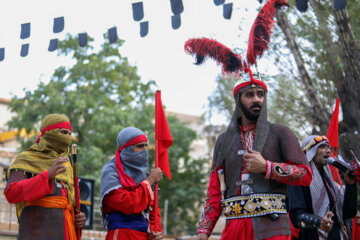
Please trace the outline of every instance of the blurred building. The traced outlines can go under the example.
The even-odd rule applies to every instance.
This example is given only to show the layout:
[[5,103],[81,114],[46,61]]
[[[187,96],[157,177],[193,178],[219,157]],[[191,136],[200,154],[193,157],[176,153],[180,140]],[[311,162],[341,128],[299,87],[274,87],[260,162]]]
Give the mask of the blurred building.
[[[181,113],[171,112],[167,112],[168,115],[174,116],[182,123],[186,125],[191,129],[195,131],[197,135],[197,139],[192,142],[190,155],[192,159],[207,158],[208,160],[208,168],[211,169],[212,155],[213,149],[215,145],[215,141],[217,137],[225,128],[224,126],[206,126],[201,116],[191,115]],[[213,231],[213,235],[221,235],[222,232],[225,226],[225,221],[226,223],[225,217],[221,216],[218,221]],[[193,237],[189,237],[188,239],[196,239]],[[180,239],[185,239],[184,237]],[[205,199],[205,192],[204,197]]]
[[204,138],[204,131],[205,127],[203,122],[201,116],[192,115],[174,112],[172,112],[166,111],[167,115],[175,116],[180,122],[184,124],[191,129],[196,132],[198,138],[194,140],[191,145],[191,150],[190,154],[191,158],[195,159],[204,158],[209,158],[210,154],[210,147],[206,138]]
[[6,127],[6,122],[11,119],[12,115],[8,109],[8,105],[11,101],[10,99],[0,98],[0,164],[1,168],[0,169],[0,173],[2,177],[0,180],[0,187],[4,187],[5,181],[5,174],[4,169],[7,169],[10,165],[12,161],[16,158],[17,154],[17,149],[20,145],[16,140],[16,135],[17,131],[12,131]]
[[[0,177],[0,191],[3,193],[6,185],[6,172],[10,165],[12,161],[16,158],[17,154],[17,149],[20,145],[16,140],[16,131],[12,131],[6,127],[6,122],[10,120],[12,116],[11,112],[8,109],[8,105],[11,101],[10,99],[0,98]],[[10,236],[12,231],[16,233],[18,229],[15,205],[8,204],[5,198],[4,194],[0,194],[0,232],[4,233],[9,233]]]

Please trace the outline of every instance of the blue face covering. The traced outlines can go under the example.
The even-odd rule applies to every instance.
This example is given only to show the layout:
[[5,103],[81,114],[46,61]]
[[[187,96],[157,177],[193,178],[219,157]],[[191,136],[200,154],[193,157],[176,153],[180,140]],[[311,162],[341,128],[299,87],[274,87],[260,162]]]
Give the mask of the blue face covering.
[[124,149],[123,149],[120,155],[121,157],[121,162],[122,162],[125,173],[133,179],[136,183],[138,185],[144,180],[147,178],[148,174],[148,150],[144,150],[139,152],[134,152],[132,146],[130,146]]

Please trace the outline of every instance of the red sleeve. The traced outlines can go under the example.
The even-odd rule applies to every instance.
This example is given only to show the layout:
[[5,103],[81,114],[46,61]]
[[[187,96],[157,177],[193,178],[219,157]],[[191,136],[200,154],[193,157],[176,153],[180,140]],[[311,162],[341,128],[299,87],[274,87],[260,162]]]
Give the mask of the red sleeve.
[[360,168],[359,164],[355,161],[352,163],[353,169],[353,171],[355,176],[359,186],[360,184]]
[[288,160],[287,163],[277,163],[269,161],[267,161],[266,172],[265,178],[271,178],[269,179],[275,180],[279,182],[288,184],[293,185],[305,186],[309,186],[312,180],[312,173],[310,167],[302,164],[297,164],[294,162]]
[[220,217],[222,211],[221,204],[221,195],[219,178],[218,177],[217,172],[220,168],[213,171],[212,172],[210,176],[208,189],[203,209],[202,215],[200,220],[199,227],[197,233],[204,233],[208,235],[210,235],[217,222],[219,217]]
[[[30,201],[35,200],[42,197],[52,193],[53,191],[53,185],[52,181],[48,176],[48,171],[44,171],[34,177],[15,182],[13,182],[6,188],[5,193],[6,198],[9,203],[16,203]],[[17,174],[25,174],[18,170]],[[14,174],[15,172],[10,173]]]
[[[156,213],[155,213],[155,210],[152,210],[150,213],[150,218],[149,216],[150,222],[150,231],[158,232],[162,232],[162,228],[161,219],[160,209],[158,207]],[[156,214],[156,230],[155,227],[155,215]]]
[[153,199],[153,193],[149,182],[145,180],[138,185],[140,186],[133,190],[122,188],[120,188],[112,191],[103,198],[103,209],[104,213],[109,213],[113,211],[119,211],[126,214],[130,214],[139,213],[146,209],[152,203]]

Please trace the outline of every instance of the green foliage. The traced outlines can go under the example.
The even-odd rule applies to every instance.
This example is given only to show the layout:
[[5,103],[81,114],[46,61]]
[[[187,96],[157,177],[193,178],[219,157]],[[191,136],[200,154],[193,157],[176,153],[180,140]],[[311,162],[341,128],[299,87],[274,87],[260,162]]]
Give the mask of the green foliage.
[[309,109],[308,105],[304,104],[304,100],[303,96],[299,96],[298,89],[300,86],[300,82],[296,80],[294,81],[289,81],[288,77],[280,74],[272,77],[274,80],[267,85],[271,91],[268,95],[268,117],[269,121],[281,124],[284,124],[290,127],[298,138],[300,140],[304,138],[304,134],[310,127],[307,123],[307,119],[306,114],[302,114]]
[[71,55],[75,61],[74,65],[69,68],[63,66],[56,69],[49,83],[40,83],[34,92],[26,91],[24,99],[15,96],[10,104],[10,109],[17,114],[9,123],[9,127],[16,128],[24,127],[28,130],[37,130],[42,119],[50,113],[65,113],[71,121],[74,135],[77,139],[80,154],[79,158],[84,161],[79,161],[79,174],[83,176],[100,176],[101,167],[115,151],[115,140],[118,133],[122,128],[130,125],[145,129],[151,129],[144,119],[153,119],[153,106],[144,100],[153,100],[153,92],[151,88],[155,82],[142,83],[136,72],[136,67],[130,66],[126,58],[122,57],[118,51],[122,44],[120,40],[113,45],[105,43],[98,52],[92,52],[92,46],[83,48],[79,47],[76,38],[68,36],[66,40],[59,44],[59,55]]
[[[15,96],[9,107],[15,115],[7,124],[12,128],[24,128],[37,131],[40,123],[45,116],[51,113],[63,113],[67,115],[72,123],[73,135],[78,146],[79,176],[96,179],[96,190],[95,195],[99,196],[99,184],[102,167],[107,161],[114,157],[116,149],[116,138],[120,130],[125,127],[132,126],[142,129],[148,136],[150,146],[154,146],[154,81],[143,83],[137,73],[136,67],[130,65],[126,57],[121,56],[118,50],[124,41],[119,40],[114,44],[104,43],[98,51],[94,51],[91,45],[94,39],[88,38],[88,47],[79,47],[76,37],[68,36],[65,41],[59,43],[59,55],[70,57],[75,61],[71,67],[62,66],[56,69],[49,83],[40,83],[35,91],[26,91],[23,98]],[[196,137],[195,132],[186,127],[175,118],[169,117],[168,121],[174,142],[169,151],[169,157],[173,181],[164,180],[160,183],[159,204],[162,208],[165,199],[169,199],[168,222],[168,232],[175,234],[181,232],[193,233],[199,214],[199,209],[195,207],[204,195],[204,185],[203,180],[206,174],[204,168],[205,160],[194,160],[189,157],[190,144]],[[35,138],[22,140],[22,150],[35,142]],[[154,150],[150,148],[150,162],[153,163]]]
[[217,86],[215,91],[208,97],[209,103],[209,109],[207,113],[209,119],[210,118],[213,112],[224,114],[229,121],[231,117],[235,107],[235,104],[233,96],[233,90],[236,82],[236,78],[232,76],[226,76],[218,75],[216,79],[216,82]]
[[[190,143],[194,140],[196,136],[195,132],[189,129],[185,129],[178,121],[176,118],[169,116],[168,121],[174,143],[169,150],[169,157],[172,179],[170,182],[165,175],[159,185],[160,189],[159,206],[163,209],[165,199],[168,199],[169,203],[168,210],[168,220],[167,225],[173,234],[187,233],[188,234],[195,234],[200,215],[201,207],[199,207],[205,194],[206,183],[205,178],[207,175],[207,168],[205,167],[207,163],[207,159],[191,159],[189,155],[190,150]],[[164,216],[163,211],[161,215]]]
[[360,0],[354,0],[352,1],[347,1],[347,9],[349,13],[351,26],[354,33],[356,42],[357,42],[357,46],[360,46],[360,20],[358,16],[359,16],[360,10]]
[[[330,1],[315,1],[319,6],[319,10],[315,12],[315,7],[310,4],[306,13],[300,13],[295,6],[295,1],[290,1],[290,6],[292,6],[288,12],[288,18],[291,24],[291,30],[294,34],[300,51],[305,62],[305,67],[308,72],[319,99],[328,113],[332,113],[335,101],[338,96],[335,84],[335,78],[332,65],[329,60],[330,56],[334,57],[340,55],[341,47],[338,38],[336,28],[332,14],[332,7]],[[280,110],[280,115],[272,115],[278,120],[282,120],[289,125],[297,132],[298,137],[302,138],[307,135],[320,133],[320,128],[318,127],[316,117],[311,109],[313,108],[313,100],[308,98],[305,91],[306,87],[299,77],[298,68],[290,51],[280,27],[276,26],[274,32],[269,50],[269,57],[275,64],[281,77],[276,79],[277,84],[273,85],[271,91],[275,89],[276,95],[271,104],[271,108]],[[330,47],[327,39],[320,33],[325,31],[331,35],[331,40],[335,47]],[[338,56],[335,63],[343,70],[343,64]],[[354,11],[348,6],[349,12]],[[321,134],[325,134],[322,130]]]

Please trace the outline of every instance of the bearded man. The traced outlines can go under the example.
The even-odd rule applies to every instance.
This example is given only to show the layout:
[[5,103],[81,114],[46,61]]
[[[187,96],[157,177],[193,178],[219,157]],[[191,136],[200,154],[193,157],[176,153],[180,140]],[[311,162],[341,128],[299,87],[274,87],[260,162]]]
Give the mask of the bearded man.
[[346,184],[345,189],[333,181],[329,166],[327,164],[326,159],[331,155],[331,150],[328,139],[324,136],[308,136],[302,143],[302,147],[310,164],[313,176],[313,179],[309,187],[301,186],[289,186],[289,193],[290,217],[294,226],[300,229],[298,239],[304,240],[315,239],[334,239],[338,240],[351,239],[350,236],[351,229],[346,226],[345,222],[350,219],[356,216],[357,210],[356,178],[349,175],[349,169],[344,176],[344,180]]
[[74,215],[74,192],[73,169],[69,159],[69,146],[71,142],[71,124],[66,116],[58,114],[49,114],[43,121],[40,128],[41,134],[35,144],[20,154],[11,165],[7,173],[8,182],[5,191],[5,195],[9,203],[15,203],[19,222],[19,228],[18,239],[35,240],[46,240],[50,239],[61,240],[76,240],[75,228],[80,228],[84,227],[86,220],[84,212]]
[[[287,191],[287,184],[308,186],[311,181],[311,172],[309,165],[296,137],[290,129],[283,125],[270,123],[267,120],[267,112],[266,103],[267,87],[265,83],[260,80],[259,76],[252,75],[251,70],[247,69],[249,73],[250,81],[239,82],[234,88],[235,108],[231,121],[226,131],[217,138],[213,155],[213,159],[207,194],[202,215],[197,233],[197,240],[203,240],[208,239],[221,213],[224,212],[227,222],[220,239],[290,239],[291,233],[286,203]],[[221,181],[222,172],[224,176],[224,182]]]
[[132,239],[133,240],[162,239],[161,216],[158,208],[156,213],[154,210],[154,195],[152,186],[163,178],[160,168],[153,168],[148,174],[148,160],[147,139],[145,134],[139,129],[132,127],[127,127],[120,131],[117,138],[117,144],[118,148],[114,158],[104,165],[101,175],[100,194],[101,209],[104,220],[104,225],[107,224],[108,232],[106,236],[106,240]]

